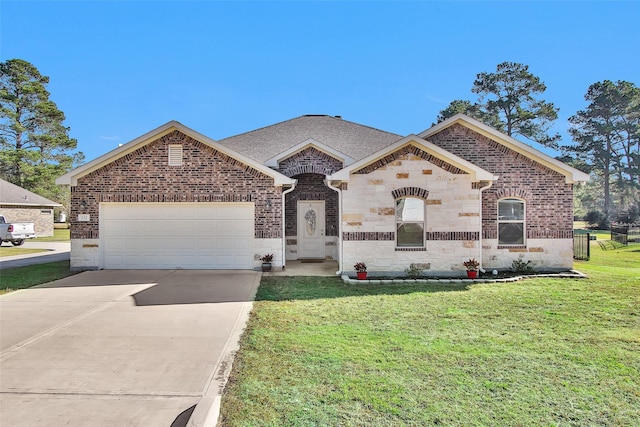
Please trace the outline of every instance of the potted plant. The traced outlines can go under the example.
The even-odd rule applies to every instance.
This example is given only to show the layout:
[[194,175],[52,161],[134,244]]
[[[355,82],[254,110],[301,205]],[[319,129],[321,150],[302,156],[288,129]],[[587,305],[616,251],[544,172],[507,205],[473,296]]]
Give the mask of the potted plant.
[[477,278],[477,275],[479,266],[479,262],[474,258],[468,260],[463,263],[467,270],[467,274],[468,278],[473,279]]
[[263,256],[259,259],[262,261],[262,270],[263,272],[270,271],[272,267],[271,263],[273,259],[273,254],[267,254]]
[[365,263],[363,262],[359,262],[354,265],[354,269],[356,270],[358,280],[365,280],[367,276],[367,267]]

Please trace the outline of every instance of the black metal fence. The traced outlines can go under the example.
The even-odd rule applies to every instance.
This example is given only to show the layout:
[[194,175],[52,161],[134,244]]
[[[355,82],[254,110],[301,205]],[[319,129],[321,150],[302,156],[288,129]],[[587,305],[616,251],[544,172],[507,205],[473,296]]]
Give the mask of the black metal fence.
[[573,242],[573,258],[579,260],[590,260],[590,233],[578,234],[574,233]]
[[611,240],[619,243],[625,246],[629,245],[628,244],[628,238],[629,226],[616,226],[612,225],[610,232],[611,236]]

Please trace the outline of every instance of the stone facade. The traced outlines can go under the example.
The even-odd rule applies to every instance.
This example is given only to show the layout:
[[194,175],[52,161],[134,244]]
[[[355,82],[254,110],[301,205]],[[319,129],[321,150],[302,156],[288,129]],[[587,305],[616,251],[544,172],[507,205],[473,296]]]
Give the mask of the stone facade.
[[[400,274],[413,263],[430,265],[429,274],[447,274],[462,269],[462,262],[466,259],[479,256],[480,204],[480,192],[473,186],[471,176],[458,169],[438,160],[433,162],[424,159],[434,159],[415,146],[408,146],[376,162],[377,168],[367,166],[351,176],[347,190],[343,191],[343,214],[342,218],[344,269],[349,271],[356,262],[364,261],[372,272],[379,274]],[[419,198],[425,200],[425,246],[418,248],[397,247],[396,242],[396,224],[395,207],[396,199],[407,196]]]
[[[373,274],[402,274],[412,263],[423,265],[430,275],[464,275],[463,260],[477,257],[486,269],[506,269],[517,258],[534,261],[540,269],[567,269],[572,267],[573,188],[564,175],[546,166],[555,165],[542,157],[543,164],[498,142],[506,140],[495,134],[497,141],[471,130],[483,128],[469,118],[470,127],[454,122],[427,138],[443,151],[415,137],[409,137],[395,145],[368,151],[370,133],[360,126],[349,127],[358,138],[322,129],[333,145],[299,130],[301,139],[291,139],[292,151],[303,140],[323,141],[295,152],[279,162],[272,172],[256,160],[236,160],[264,151],[262,147],[289,136],[286,123],[276,125],[266,133],[274,140],[253,140],[245,135],[247,153],[233,157],[223,153],[223,146],[199,137],[180,124],[165,129],[143,146],[134,145],[126,153],[106,164],[83,168],[73,180],[71,206],[72,265],[88,268],[100,265],[100,203],[252,203],[254,207],[253,266],[259,266],[261,254],[274,253],[274,267],[298,258],[297,211],[299,201],[323,201],[325,208],[325,257],[340,259],[342,268],[348,273],[356,262],[365,261]],[[422,199],[425,208],[424,244],[415,247],[397,246],[396,201],[405,197]],[[498,245],[498,201],[504,198],[518,198],[526,203],[526,238],[524,245]],[[576,170],[559,169],[577,181],[586,179]],[[283,197],[283,189],[289,185],[286,177],[297,179],[296,187]],[[336,153],[344,153],[347,162],[359,168],[347,169]],[[324,184],[329,174],[340,192]],[[174,166],[169,162],[170,154],[182,153]],[[10,220],[20,219],[3,210]],[[370,155],[371,163],[359,163]],[[339,144],[344,136],[350,145]]]
[[14,205],[0,205],[0,214],[4,216],[7,222],[20,223],[34,223],[35,232],[37,237],[53,236],[54,232],[54,209],[49,206],[30,206],[18,207]]

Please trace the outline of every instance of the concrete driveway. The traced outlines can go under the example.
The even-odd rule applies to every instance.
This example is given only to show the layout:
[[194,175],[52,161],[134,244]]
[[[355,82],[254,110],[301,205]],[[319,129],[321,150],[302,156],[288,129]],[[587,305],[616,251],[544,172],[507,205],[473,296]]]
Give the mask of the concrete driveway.
[[48,284],[0,296],[0,426],[167,426],[190,425],[208,425],[217,415],[220,395],[228,374],[240,334],[244,328],[260,278],[260,273],[249,271],[162,270],[142,271],[111,271],[86,272]]

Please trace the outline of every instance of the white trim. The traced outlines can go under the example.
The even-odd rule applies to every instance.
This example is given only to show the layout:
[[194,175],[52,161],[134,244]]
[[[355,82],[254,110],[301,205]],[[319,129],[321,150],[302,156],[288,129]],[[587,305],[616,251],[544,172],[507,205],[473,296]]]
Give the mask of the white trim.
[[263,163],[267,166],[277,168],[280,162],[310,147],[312,147],[338,160],[342,161],[344,165],[350,165],[356,160],[338,151],[319,142],[312,138],[309,138],[304,141],[273,157]]
[[[514,247],[527,246],[527,201],[523,198],[511,196],[508,196],[500,198],[496,201],[497,205],[496,207],[497,209],[496,222],[497,228],[496,232],[497,238],[497,243],[499,246]],[[523,205],[523,220],[500,220],[500,203],[507,200],[515,200],[520,201]],[[500,243],[500,224],[522,224],[522,243]]]
[[460,124],[529,158],[565,176],[566,183],[570,184],[589,181],[589,175],[570,166],[534,148],[511,137],[488,126],[466,115],[460,113],[426,130],[418,135],[422,138],[427,139],[431,136],[455,124]]
[[259,171],[264,174],[273,178],[275,186],[292,185],[292,179],[239,153],[238,153],[208,137],[193,130],[176,121],[171,121],[117,148],[67,173],[56,179],[56,185],[77,185],[77,180],[82,177],[136,150],[141,147],[154,141],[176,130],[177,130],[194,139]]

